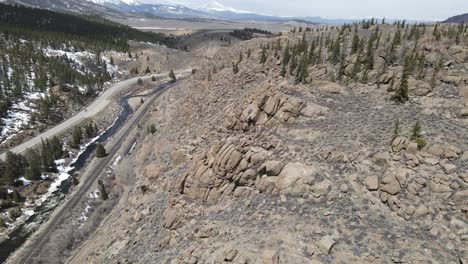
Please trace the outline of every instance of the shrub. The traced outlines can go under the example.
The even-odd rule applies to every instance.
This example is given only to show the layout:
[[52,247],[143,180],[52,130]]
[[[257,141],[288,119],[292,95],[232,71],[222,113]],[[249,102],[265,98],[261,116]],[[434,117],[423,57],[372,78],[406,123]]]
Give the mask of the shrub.
[[22,214],[20,209],[16,207],[17,208],[13,208],[9,210],[9,216],[13,219],[15,219],[21,216],[21,214]]
[[147,129],[148,133],[150,134],[154,134],[156,132],[156,128],[154,124],[153,124],[147,127]]
[[418,145],[418,149],[420,150],[426,146],[427,145],[427,141],[425,139],[421,138],[417,138],[415,141]]
[[138,78],[137,83],[139,85],[143,85],[143,80],[140,78]]
[[171,70],[169,74],[169,78],[170,78],[172,83],[175,83],[177,79],[176,80],[176,76],[173,70]]

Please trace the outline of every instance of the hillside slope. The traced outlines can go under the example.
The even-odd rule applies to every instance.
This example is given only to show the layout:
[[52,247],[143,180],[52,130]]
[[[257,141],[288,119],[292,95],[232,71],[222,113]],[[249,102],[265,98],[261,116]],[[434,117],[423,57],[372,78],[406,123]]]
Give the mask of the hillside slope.
[[[466,253],[466,215],[468,143],[466,137],[468,127],[467,30],[461,29],[456,37],[457,27],[452,25],[411,25],[406,32],[406,24],[380,25],[365,23],[354,27],[307,29],[275,39],[254,39],[220,49],[212,59],[207,59],[190,79],[180,81],[156,103],[145,125],[155,127],[154,133],[142,131],[133,152],[122,159],[116,168],[115,181],[110,180],[106,186],[121,184],[120,178],[136,179],[115,209],[93,235],[75,251],[67,262],[206,263],[465,263]],[[64,241],[74,241],[64,230],[43,249],[42,259],[61,259]]]
[[451,17],[444,21],[444,23],[463,23],[468,24],[468,13],[460,15],[452,17]]

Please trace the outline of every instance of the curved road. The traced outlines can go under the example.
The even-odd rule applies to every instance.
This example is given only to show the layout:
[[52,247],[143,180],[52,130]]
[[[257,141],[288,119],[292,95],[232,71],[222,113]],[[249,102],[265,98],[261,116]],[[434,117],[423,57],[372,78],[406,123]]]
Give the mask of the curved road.
[[[86,119],[94,116],[108,106],[114,95],[118,92],[123,90],[133,84],[137,82],[138,78],[145,80],[147,80],[153,77],[159,78],[168,76],[168,72],[165,73],[134,77],[114,84],[110,88],[106,90],[91,104],[74,116],[59,124],[54,127],[19,145],[10,149],[10,151],[20,154],[26,150],[35,146],[41,142],[41,140],[50,138],[57,135],[78,124]],[[185,70],[180,70],[175,72],[176,74],[187,73],[192,70],[187,69]],[[5,153],[0,154],[0,159],[5,159]]]

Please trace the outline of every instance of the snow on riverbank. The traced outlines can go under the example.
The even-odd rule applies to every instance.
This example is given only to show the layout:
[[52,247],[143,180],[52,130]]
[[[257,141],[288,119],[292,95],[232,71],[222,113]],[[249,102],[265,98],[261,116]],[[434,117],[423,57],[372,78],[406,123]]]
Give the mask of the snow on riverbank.
[[[58,171],[57,176],[53,182],[49,187],[46,193],[42,195],[36,200],[34,204],[29,204],[25,203],[25,208],[21,209],[23,213],[21,217],[17,219],[14,223],[8,223],[8,229],[12,230],[23,223],[36,213],[34,210],[35,208],[40,206],[50,198],[58,190],[62,183],[70,178],[70,173],[74,168],[73,164],[77,161],[79,157],[83,154],[90,145],[96,143],[99,138],[117,123],[118,117],[116,117],[111,125],[109,126],[97,136],[93,138],[87,143],[80,146],[80,150],[75,154],[73,159],[68,162],[64,159],[58,160],[56,162]],[[121,157],[118,157],[113,165],[117,165]],[[23,184],[31,182],[24,179]]]

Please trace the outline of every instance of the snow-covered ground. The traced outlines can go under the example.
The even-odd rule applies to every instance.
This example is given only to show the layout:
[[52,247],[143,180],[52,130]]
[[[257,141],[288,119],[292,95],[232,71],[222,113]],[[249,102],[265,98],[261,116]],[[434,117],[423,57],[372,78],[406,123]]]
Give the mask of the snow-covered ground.
[[37,93],[28,93],[24,95],[24,99],[21,101],[13,104],[9,110],[6,118],[2,118],[2,122],[3,124],[0,135],[0,144],[8,140],[18,133],[31,125],[31,117],[35,111],[35,101],[40,98],[45,96],[45,93],[35,92]]

